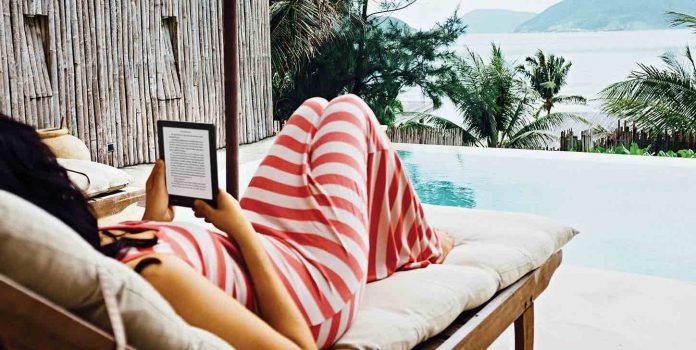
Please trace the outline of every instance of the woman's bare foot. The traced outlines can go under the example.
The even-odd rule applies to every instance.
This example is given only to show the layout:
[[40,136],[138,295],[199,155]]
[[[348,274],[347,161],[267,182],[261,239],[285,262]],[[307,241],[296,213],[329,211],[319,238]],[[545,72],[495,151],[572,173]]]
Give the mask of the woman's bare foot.
[[441,230],[436,230],[436,232],[440,241],[441,248],[442,250],[442,254],[436,263],[443,263],[446,258],[453,248],[455,243],[454,238],[445,232]]

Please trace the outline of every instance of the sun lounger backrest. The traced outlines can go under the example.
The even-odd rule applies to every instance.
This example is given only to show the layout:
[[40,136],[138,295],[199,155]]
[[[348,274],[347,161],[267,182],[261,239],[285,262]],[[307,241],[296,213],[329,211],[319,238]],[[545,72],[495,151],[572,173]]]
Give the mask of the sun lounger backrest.
[[125,329],[127,343],[139,349],[231,349],[226,343],[209,333],[188,325],[176,314],[168,303],[140,276],[124,265],[97,252],[62,222],[32,204],[4,191],[0,191],[0,272],[16,283],[47,299],[109,334],[112,334],[111,323],[104,301],[102,285],[106,281],[111,286]]

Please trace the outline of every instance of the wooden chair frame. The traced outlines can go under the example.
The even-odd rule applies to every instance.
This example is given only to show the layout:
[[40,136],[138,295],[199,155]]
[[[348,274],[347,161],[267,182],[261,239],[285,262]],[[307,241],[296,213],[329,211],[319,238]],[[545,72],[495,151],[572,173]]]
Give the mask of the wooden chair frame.
[[486,349],[514,322],[515,340],[515,350],[532,350],[534,345],[534,301],[547,287],[554,273],[562,261],[562,250],[553,255],[539,268],[529,273],[512,285],[500,291],[490,301],[478,308],[464,312],[447,328],[441,333],[416,347],[418,350]]
[[102,195],[89,199],[89,204],[98,219],[100,218],[116,214],[124,210],[125,208],[134,203],[145,200],[145,190],[140,188],[127,188],[113,193]]
[[[83,349],[110,350],[115,348],[115,342],[112,336],[4,276],[0,275],[0,350],[49,349]],[[453,349],[484,350],[498,338],[507,327],[514,323],[515,327],[515,350],[532,350],[534,342],[534,300],[546,289],[553,274],[562,261],[562,252],[558,251],[539,268],[531,272],[509,287],[497,293],[495,297],[479,308],[462,313],[446,330],[415,348],[420,350],[433,349],[446,350]]]
[[60,350],[79,349],[112,350],[116,348],[114,338],[110,335],[6,277],[0,274],[0,350],[31,349],[51,349]]

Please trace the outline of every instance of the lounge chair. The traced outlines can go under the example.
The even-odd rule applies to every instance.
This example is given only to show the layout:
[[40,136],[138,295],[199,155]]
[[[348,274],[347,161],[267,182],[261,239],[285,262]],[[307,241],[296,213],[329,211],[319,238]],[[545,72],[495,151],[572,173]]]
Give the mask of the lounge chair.
[[[516,350],[533,349],[534,300],[545,289],[561,260],[560,248],[576,234],[575,230],[535,216],[444,207],[426,206],[433,225],[452,233],[458,244],[444,264],[416,270],[400,272],[389,278],[368,285],[362,305],[351,328],[334,346],[338,349],[485,349],[511,324],[515,324]],[[0,349],[41,349],[49,345],[53,349],[70,348],[111,349],[128,344],[138,348],[230,349],[215,336],[185,324],[146,282],[133,272],[111,260],[94,254],[84,254],[79,243],[73,250],[63,239],[80,240],[67,227],[36,207],[10,194],[0,191],[0,275],[0,319]],[[32,220],[7,220],[8,217],[26,217]],[[68,293],[79,293],[81,298],[67,298]],[[111,308],[105,306],[104,299],[111,299]],[[31,258],[17,251],[32,252]],[[158,339],[169,339],[168,343],[157,343]],[[67,274],[66,269],[78,270]]]

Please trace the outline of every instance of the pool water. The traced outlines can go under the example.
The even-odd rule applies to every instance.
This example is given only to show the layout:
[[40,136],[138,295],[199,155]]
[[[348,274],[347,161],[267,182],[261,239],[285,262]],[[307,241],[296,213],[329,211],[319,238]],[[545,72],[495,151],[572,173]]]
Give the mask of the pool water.
[[581,233],[564,248],[564,263],[588,267],[638,273],[696,282],[696,160],[536,151],[504,150],[459,147],[398,145],[400,155],[417,192],[424,203],[503,211],[524,212],[542,215],[577,228]]

